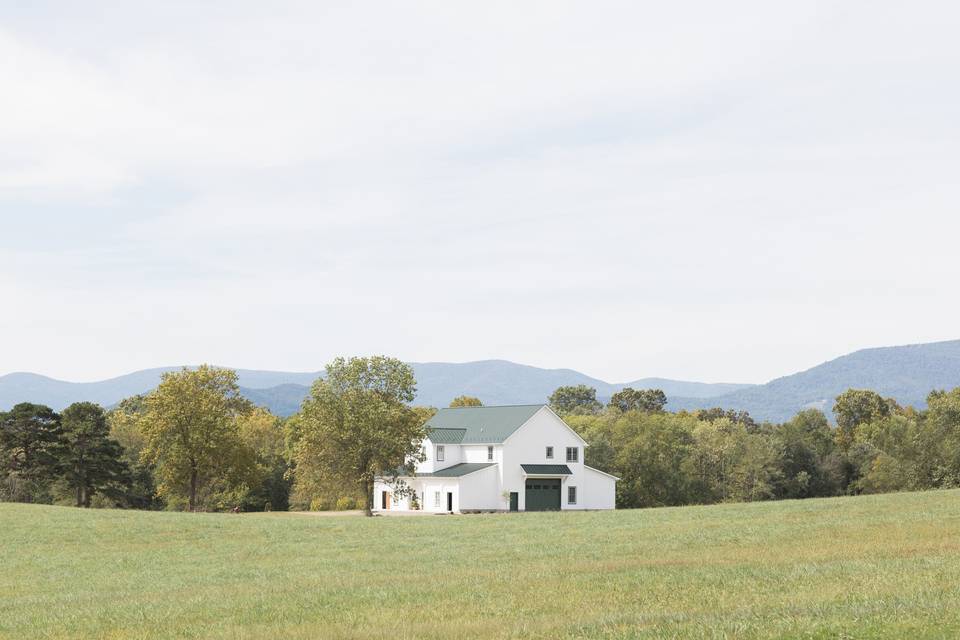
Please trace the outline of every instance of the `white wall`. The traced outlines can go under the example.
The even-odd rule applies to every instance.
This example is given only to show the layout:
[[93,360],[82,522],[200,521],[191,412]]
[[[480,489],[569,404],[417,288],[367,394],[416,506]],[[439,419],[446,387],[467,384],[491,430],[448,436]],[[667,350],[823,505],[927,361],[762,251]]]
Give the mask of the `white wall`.
[[[573,473],[574,485],[582,484],[583,470],[584,442],[558,417],[549,408],[545,407],[537,412],[519,429],[506,440],[503,445],[501,472],[502,478],[502,491],[519,492],[519,510],[525,510],[525,483],[521,464],[566,464]],[[577,463],[566,463],[566,447],[575,447],[580,448]],[[561,509],[566,509],[566,480],[562,487]],[[546,458],[546,446],[554,446],[554,457],[550,459]],[[575,508],[585,508],[578,504]]]
[[[458,478],[418,478],[409,480],[406,482],[416,493],[421,506],[421,510],[429,512],[446,512],[446,493],[452,491],[454,511],[459,510],[460,499]],[[387,491],[391,496],[390,510],[411,510],[410,497],[397,498],[394,494],[394,487],[388,484],[377,481],[374,486],[374,511],[382,511],[382,491]],[[441,493],[441,500],[439,508],[434,506],[434,494],[437,490]]]
[[461,445],[452,444],[443,444],[438,446],[444,446],[444,461],[436,461],[436,445],[427,438],[423,442],[422,449],[426,455],[426,459],[422,462],[417,463],[415,469],[417,473],[430,473],[465,461],[462,457]]
[[[447,511],[447,492],[453,492],[453,510],[457,512],[460,508],[460,495],[458,478],[424,478],[420,480],[421,485],[419,489],[423,494],[423,511],[438,513]],[[435,494],[438,490],[441,494],[439,506],[435,506]]]
[[[578,487],[578,507],[582,509],[615,509],[615,487],[616,481],[613,477],[588,467],[584,467],[584,487]],[[564,500],[568,497],[564,495]]]
[[485,469],[460,477],[460,510],[504,510],[509,508],[509,503],[503,499],[500,489],[498,467],[491,466]]
[[499,463],[502,459],[502,445],[492,445],[494,448],[494,458],[492,461],[488,459],[488,445],[462,445],[462,461],[469,463],[483,463],[492,462]]

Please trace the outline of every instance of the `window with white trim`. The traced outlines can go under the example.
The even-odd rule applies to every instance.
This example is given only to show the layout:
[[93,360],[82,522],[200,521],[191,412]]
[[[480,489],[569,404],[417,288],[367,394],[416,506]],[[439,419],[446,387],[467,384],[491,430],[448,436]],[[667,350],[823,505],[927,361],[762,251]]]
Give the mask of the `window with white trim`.
[[579,447],[566,447],[566,462],[578,462],[579,458]]
[[441,506],[441,493],[440,491],[436,491],[434,495],[435,500],[434,501],[434,506],[438,508]]
[[437,445],[436,448],[436,461],[444,461],[444,446],[442,445]]
[[488,446],[487,449],[487,460],[489,461],[493,461],[494,459],[494,447],[492,446]]
[[568,486],[568,504],[573,505],[577,504],[577,490],[576,486]]
[[546,448],[545,457],[548,459],[553,459],[554,455],[554,447],[552,446],[547,446]]

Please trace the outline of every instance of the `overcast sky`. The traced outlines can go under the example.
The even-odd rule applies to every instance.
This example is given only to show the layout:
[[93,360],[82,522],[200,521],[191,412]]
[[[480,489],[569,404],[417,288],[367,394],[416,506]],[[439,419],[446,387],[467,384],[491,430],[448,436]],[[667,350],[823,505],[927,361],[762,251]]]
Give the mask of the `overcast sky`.
[[501,358],[544,367],[570,367],[613,382],[651,375],[708,381],[764,382],[862,347],[960,338],[960,67],[959,10],[952,2],[477,2],[473,3],[0,2],[0,373],[26,370],[73,380],[91,380],[154,366],[207,362],[247,368],[318,370],[334,355],[386,353],[417,362]]

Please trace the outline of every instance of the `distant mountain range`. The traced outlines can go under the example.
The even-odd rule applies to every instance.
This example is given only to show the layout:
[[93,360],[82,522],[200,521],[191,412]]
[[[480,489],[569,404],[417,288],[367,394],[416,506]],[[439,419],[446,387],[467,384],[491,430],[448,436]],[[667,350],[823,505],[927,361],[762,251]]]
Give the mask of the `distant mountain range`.
[[748,411],[755,419],[779,422],[787,420],[803,408],[819,408],[830,416],[835,397],[849,388],[871,389],[884,396],[896,399],[901,404],[925,408],[925,400],[930,391],[936,389],[950,389],[960,386],[960,340],[860,350],[798,373],[708,399],[676,396],[669,398],[668,410],[720,407]]
[[[658,387],[669,395],[691,398],[704,398],[723,395],[750,386],[739,384],[712,384],[651,378],[616,384],[608,383],[569,369],[545,369],[499,360],[490,360],[466,363],[411,363],[416,375],[418,390],[416,404],[445,406],[458,395],[474,395],[488,405],[544,402],[558,386],[584,384],[597,388],[599,398],[607,398],[623,387],[645,388]],[[95,402],[108,407],[127,397],[149,391],[157,385],[163,373],[178,370],[182,367],[164,367],[140,371],[103,381],[84,383],[67,382],[31,373],[14,373],[0,377],[0,409],[8,409],[16,403],[26,401],[45,404],[59,410],[74,402],[83,400]],[[320,372],[296,373],[237,369],[238,381],[243,395],[258,405],[265,406],[278,415],[287,416],[297,411],[311,384],[320,376]]]
[[[758,420],[785,421],[802,408],[815,407],[829,413],[835,397],[849,388],[867,388],[906,404],[922,407],[930,390],[960,386],[960,340],[944,342],[860,350],[810,369],[760,385],[689,382],[650,377],[621,383],[609,383],[569,369],[545,369],[498,360],[463,363],[412,363],[418,384],[417,404],[442,407],[459,394],[479,397],[486,405],[544,402],[558,386],[584,384],[596,388],[599,399],[604,400],[623,387],[662,389],[668,397],[668,410],[720,407],[747,411]],[[70,383],[31,373],[14,373],[0,377],[0,411],[22,401],[43,403],[59,410],[76,401],[87,400],[109,407],[126,397],[153,390],[164,372],[177,370],[181,367],[167,367],[136,372],[96,383]],[[281,416],[295,413],[319,372],[292,373],[241,369],[237,371],[243,396]]]

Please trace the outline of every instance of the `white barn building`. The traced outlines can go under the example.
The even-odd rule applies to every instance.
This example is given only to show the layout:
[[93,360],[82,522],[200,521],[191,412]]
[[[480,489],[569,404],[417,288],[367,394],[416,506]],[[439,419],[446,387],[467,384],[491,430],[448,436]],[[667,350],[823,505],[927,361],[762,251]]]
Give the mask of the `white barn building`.
[[585,465],[583,461],[586,442],[546,405],[521,405],[517,406],[442,408],[426,423],[427,436],[423,443],[424,462],[417,462],[414,476],[401,478],[416,497],[395,495],[395,487],[384,479],[378,479],[374,488],[374,511],[399,511],[416,509],[432,512],[574,510],[614,509],[616,477]]

